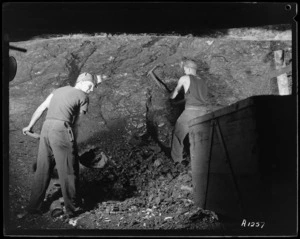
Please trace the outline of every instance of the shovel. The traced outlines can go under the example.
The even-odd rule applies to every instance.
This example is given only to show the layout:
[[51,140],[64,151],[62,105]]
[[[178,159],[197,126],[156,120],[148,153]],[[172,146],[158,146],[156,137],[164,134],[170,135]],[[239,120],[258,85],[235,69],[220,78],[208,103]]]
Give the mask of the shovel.
[[[101,157],[102,158],[98,159],[99,158],[90,160],[88,159],[91,158],[95,157],[95,154],[92,152],[85,152],[85,153],[79,156],[79,160],[80,164],[88,168],[93,168],[97,169],[102,168],[106,165],[109,160],[107,156],[102,152],[101,153]],[[36,139],[40,139],[40,134],[28,131],[26,134],[27,135]]]
[[27,135],[36,139],[39,139],[40,137],[40,135],[36,133],[32,132],[28,132],[30,131],[26,132],[26,136]]

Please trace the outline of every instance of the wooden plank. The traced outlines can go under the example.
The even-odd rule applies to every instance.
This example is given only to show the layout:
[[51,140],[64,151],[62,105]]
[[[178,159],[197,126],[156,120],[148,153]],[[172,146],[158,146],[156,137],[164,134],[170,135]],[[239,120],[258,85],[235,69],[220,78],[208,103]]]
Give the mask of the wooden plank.
[[[281,95],[287,95],[291,94],[290,90],[289,89],[289,83],[288,78],[286,73],[284,73],[277,76],[277,80],[279,93]],[[274,52],[275,66],[277,70],[281,70],[281,69],[286,67],[284,60],[284,52],[283,50],[279,50]]]

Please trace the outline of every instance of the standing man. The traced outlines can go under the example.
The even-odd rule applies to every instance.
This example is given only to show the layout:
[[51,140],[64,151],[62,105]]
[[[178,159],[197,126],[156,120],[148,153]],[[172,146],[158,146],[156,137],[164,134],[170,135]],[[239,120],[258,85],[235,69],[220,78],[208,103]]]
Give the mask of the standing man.
[[51,179],[51,172],[56,164],[67,216],[72,217],[76,216],[79,212],[81,201],[78,196],[79,166],[76,138],[74,135],[75,128],[80,116],[84,114],[88,111],[89,100],[88,95],[101,81],[101,77],[87,73],[82,73],[79,76],[74,87],[70,86],[61,87],[53,91],[39,107],[35,111],[28,126],[22,129],[24,136],[28,132],[30,132],[45,110],[48,109],[47,115],[41,131],[38,154],[37,161],[37,165],[31,190],[31,195],[29,205],[27,208],[27,213],[32,214],[41,214],[42,204]]
[[205,80],[196,75],[197,67],[195,62],[190,60],[186,60],[181,63],[181,67],[183,67],[185,75],[180,78],[176,87],[171,94],[170,99],[174,99],[178,94],[181,88],[184,87],[185,97],[185,109],[177,120],[173,134],[172,144],[171,149],[171,156],[175,163],[182,163],[186,165],[188,162],[183,160],[183,150],[184,146],[183,142],[185,138],[189,132],[189,121],[195,118],[203,115],[207,113],[207,109],[206,105],[207,99],[207,86]]

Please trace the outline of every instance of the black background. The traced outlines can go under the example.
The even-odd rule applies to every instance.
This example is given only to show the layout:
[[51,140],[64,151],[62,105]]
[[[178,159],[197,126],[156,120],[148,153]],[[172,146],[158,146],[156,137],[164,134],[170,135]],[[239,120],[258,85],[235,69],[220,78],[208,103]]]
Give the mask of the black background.
[[[31,37],[47,34],[95,33],[110,33],[114,34],[123,33],[131,34],[132,33],[179,34],[187,34],[200,35],[208,33],[218,29],[222,29],[240,27],[253,27],[282,24],[291,24],[296,14],[296,3],[228,3],[224,2],[216,3],[184,2],[162,3],[156,2],[140,3],[136,2],[126,3],[118,3],[114,2],[110,3],[92,2],[87,3],[79,2],[62,2],[20,3],[8,2],[2,4],[2,28],[8,35],[10,41],[26,40]],[[289,10],[287,5],[292,6]]]

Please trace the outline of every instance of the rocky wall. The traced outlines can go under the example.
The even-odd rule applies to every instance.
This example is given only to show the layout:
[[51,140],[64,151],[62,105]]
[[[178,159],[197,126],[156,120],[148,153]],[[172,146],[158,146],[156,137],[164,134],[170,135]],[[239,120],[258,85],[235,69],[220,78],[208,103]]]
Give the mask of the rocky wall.
[[[64,85],[74,85],[77,76],[82,72],[88,72],[108,75],[108,79],[90,94],[90,104],[88,113],[81,123],[78,142],[84,145],[107,140],[106,135],[111,132],[117,137],[127,143],[133,142],[146,135],[151,137],[161,146],[168,148],[170,144],[174,125],[183,108],[182,104],[174,105],[168,100],[169,95],[158,87],[146,73],[159,63],[163,64],[155,70],[155,73],[172,91],[183,72],[179,66],[180,60],[184,58],[194,59],[199,65],[198,75],[207,79],[209,90],[209,98],[212,109],[217,109],[254,95],[278,94],[272,80],[269,75],[275,68],[273,54],[275,50],[284,50],[289,64],[291,57],[292,44],[289,30],[284,36],[282,32],[263,30],[253,32],[253,29],[243,31],[239,29],[229,35],[224,35],[211,37],[179,36],[133,35],[116,35],[102,34],[93,36],[87,35],[78,35],[55,37],[44,39],[34,39],[24,42],[17,42],[12,45],[27,49],[26,53],[11,51],[10,55],[14,56],[19,64],[15,79],[9,83],[9,124],[10,132],[21,133],[21,129],[28,124],[34,111],[53,90]],[[34,131],[40,132],[43,119],[35,126]],[[117,138],[111,137],[111,144]]]

